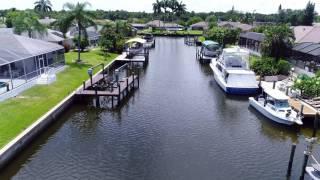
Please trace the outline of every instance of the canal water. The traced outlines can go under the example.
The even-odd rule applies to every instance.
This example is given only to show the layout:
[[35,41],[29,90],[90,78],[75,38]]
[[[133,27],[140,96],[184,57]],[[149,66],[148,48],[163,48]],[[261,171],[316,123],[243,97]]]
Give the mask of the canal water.
[[285,179],[286,170],[292,142],[298,143],[293,168],[293,179],[299,179],[305,145],[304,137],[311,134],[310,128],[289,128],[275,124],[266,119],[249,107],[247,97],[240,97],[226,96],[214,81],[212,73],[208,65],[202,65],[195,58],[196,47],[185,46],[182,38],[156,38],[156,48],[150,52],[150,62],[141,75],[140,88],[136,91],[125,101],[121,107],[114,111],[97,109],[87,104],[76,104],[61,116],[60,120],[47,130],[4,170],[0,174],[0,179],[21,179],[25,180],[46,179],[120,179],[185,180],[204,179],[257,179],[261,180],[280,179]]

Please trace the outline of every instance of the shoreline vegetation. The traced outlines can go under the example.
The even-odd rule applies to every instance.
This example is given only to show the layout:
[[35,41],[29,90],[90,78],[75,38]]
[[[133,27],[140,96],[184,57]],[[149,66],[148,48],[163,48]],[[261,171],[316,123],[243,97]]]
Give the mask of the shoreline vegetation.
[[107,58],[100,49],[95,49],[88,52],[80,53],[84,63],[77,63],[73,62],[77,59],[77,52],[70,52],[65,54],[67,68],[61,72],[57,74],[57,81],[49,85],[37,85],[25,91],[16,97],[12,98],[0,103],[0,148],[4,147],[9,142],[13,139],[20,133],[34,122],[81,85],[83,81],[88,79],[87,69],[92,66],[101,63],[107,64],[116,58],[117,54],[110,54],[109,52]]

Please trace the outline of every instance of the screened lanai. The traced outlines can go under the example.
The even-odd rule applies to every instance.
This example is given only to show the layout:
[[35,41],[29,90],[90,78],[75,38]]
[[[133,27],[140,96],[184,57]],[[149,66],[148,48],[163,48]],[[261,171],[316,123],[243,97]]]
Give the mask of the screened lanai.
[[20,86],[33,80],[42,74],[47,72],[51,69],[63,66],[65,62],[64,57],[64,48],[61,46],[56,44],[34,39],[12,34],[7,34],[3,33],[5,34],[0,34],[0,94],[4,93]]
[[291,62],[298,67],[310,72],[314,72],[313,73],[320,69],[320,44],[316,43],[307,42],[303,43],[300,43],[294,46],[291,51]]

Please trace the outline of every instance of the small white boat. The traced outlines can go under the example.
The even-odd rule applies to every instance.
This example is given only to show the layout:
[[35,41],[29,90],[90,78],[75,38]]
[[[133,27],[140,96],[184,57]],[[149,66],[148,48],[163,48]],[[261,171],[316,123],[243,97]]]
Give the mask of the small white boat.
[[212,58],[214,58],[218,57],[221,52],[220,45],[216,42],[208,40],[203,42],[202,43],[200,50],[197,50],[196,55],[197,59],[201,61],[202,62],[206,62],[210,63]]
[[223,51],[219,58],[213,58],[210,64],[211,69],[212,69],[214,74],[214,78],[220,87],[228,94],[244,95],[255,94],[258,92],[259,88],[258,83],[256,79],[255,73],[249,69],[249,52],[238,47],[229,48],[223,49]]
[[125,44],[125,52],[127,53],[127,57],[130,58],[131,58],[141,53],[143,53],[146,48],[146,42],[148,42],[144,39],[140,38],[135,38],[128,40]]
[[296,124],[301,125],[303,124],[301,118],[302,120],[302,116],[291,108],[288,101],[289,97],[284,94],[280,91],[275,89],[269,89],[265,88],[267,89],[263,89],[262,95],[259,96],[254,98],[255,97],[250,97],[249,100],[249,104],[262,114],[269,119],[281,124],[290,125]]
[[145,34],[143,37],[143,39],[147,40],[146,41],[146,45],[144,45],[148,48],[155,48],[155,39],[153,35],[148,33],[149,34]]

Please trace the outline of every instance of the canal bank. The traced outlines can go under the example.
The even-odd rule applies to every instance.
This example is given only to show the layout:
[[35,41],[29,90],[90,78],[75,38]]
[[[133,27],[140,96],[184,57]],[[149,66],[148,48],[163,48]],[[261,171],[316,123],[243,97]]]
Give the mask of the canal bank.
[[125,101],[122,106],[113,111],[98,109],[86,104],[75,104],[71,107],[37,139],[6,168],[0,172],[0,179],[148,179],[284,179],[292,141],[298,143],[292,171],[293,177],[298,177],[301,169],[304,147],[304,135],[311,135],[311,128],[289,128],[278,125],[269,121],[250,108],[246,97],[226,96],[214,81],[210,68],[206,65],[201,65],[195,58],[195,47],[185,46],[183,38],[157,38],[157,44],[156,49],[150,52],[150,63],[141,74],[140,88]]

